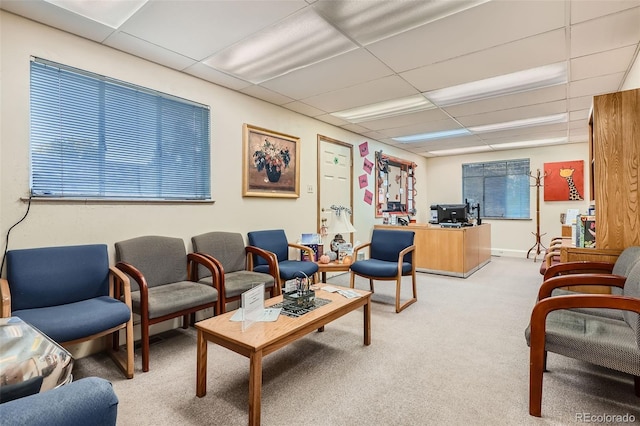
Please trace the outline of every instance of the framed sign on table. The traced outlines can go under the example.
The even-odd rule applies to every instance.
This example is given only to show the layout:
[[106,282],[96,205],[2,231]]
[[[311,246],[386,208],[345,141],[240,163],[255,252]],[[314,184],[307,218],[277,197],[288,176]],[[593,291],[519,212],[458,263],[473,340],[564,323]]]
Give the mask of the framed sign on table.
[[243,196],[264,197],[299,198],[300,150],[300,139],[296,137],[254,126],[244,123],[243,128]]

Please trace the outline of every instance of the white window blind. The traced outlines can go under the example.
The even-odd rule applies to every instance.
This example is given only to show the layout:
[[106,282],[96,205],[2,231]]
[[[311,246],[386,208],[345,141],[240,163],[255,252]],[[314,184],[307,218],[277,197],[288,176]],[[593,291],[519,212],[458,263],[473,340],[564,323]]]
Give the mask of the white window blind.
[[160,200],[210,200],[210,147],[209,110],[207,106],[148,89],[40,59],[31,61],[31,132],[30,139],[32,197],[55,197]]
[[530,170],[529,159],[518,159],[516,160],[497,161],[493,162],[462,164],[463,180],[463,198],[471,203],[480,203],[481,217],[493,219],[530,219],[530,183],[529,174]]

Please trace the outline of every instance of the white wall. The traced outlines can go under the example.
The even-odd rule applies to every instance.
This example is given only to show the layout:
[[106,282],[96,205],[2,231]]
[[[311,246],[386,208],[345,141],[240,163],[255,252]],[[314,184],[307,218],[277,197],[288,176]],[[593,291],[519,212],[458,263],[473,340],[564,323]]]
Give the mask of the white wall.
[[627,90],[636,88],[640,88],[640,55],[636,51],[637,55],[635,61],[629,73],[626,78],[621,90]]
[[[550,146],[532,149],[526,149],[454,156],[429,158],[427,162],[427,179],[426,184],[428,205],[442,203],[462,203],[462,164],[468,163],[510,159],[529,158],[531,171],[535,175],[538,168],[544,174],[544,163],[565,161],[584,160],[585,169],[583,201],[544,202],[544,187],[540,188],[540,233],[543,234],[541,241],[547,248],[550,238],[561,235],[560,213],[566,212],[570,208],[577,208],[586,213],[589,204],[588,183],[589,176],[588,157],[588,144],[584,142],[565,145]],[[494,255],[525,257],[527,252],[535,243],[536,221],[536,188],[532,187],[530,197],[531,220],[484,220],[484,223],[490,223],[492,228],[492,251]],[[530,179],[533,186],[536,180]]]
[[[373,207],[365,203],[356,178],[362,173],[362,163],[357,146],[367,139],[361,136],[282,108],[181,73],[76,36],[0,11],[1,43],[0,70],[2,78],[0,116],[0,233],[4,250],[4,238],[9,228],[23,216],[27,206],[19,199],[29,195],[29,72],[30,56],[37,56],[210,105],[211,109],[211,151],[213,204],[147,204],[63,202],[33,202],[28,217],[11,232],[10,249],[30,247],[92,243],[107,243],[113,262],[114,242],[142,235],[166,235],[184,238],[187,250],[191,250],[190,237],[197,234],[217,230],[237,231],[245,235],[248,230],[284,228],[290,240],[295,241],[302,232],[316,232],[317,133],[354,145],[354,224],[358,231],[353,241],[368,241],[375,220]],[[242,198],[242,128],[243,122],[300,137],[301,146],[300,199]],[[384,149],[385,153],[416,162],[418,181],[426,181],[426,158],[369,140],[371,161],[375,150]],[[419,211],[418,220],[425,221],[429,212],[424,208]],[[418,186],[417,205],[422,206],[426,204]],[[313,185],[314,193],[307,193],[307,185]],[[372,178],[368,189],[374,191]]]

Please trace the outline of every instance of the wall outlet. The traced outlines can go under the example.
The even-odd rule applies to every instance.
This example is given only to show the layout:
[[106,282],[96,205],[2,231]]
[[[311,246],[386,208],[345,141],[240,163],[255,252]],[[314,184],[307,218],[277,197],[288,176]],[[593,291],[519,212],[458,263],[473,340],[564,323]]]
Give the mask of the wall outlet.
[[307,185],[307,191],[308,193],[312,193],[314,192],[314,188],[313,185],[309,184],[311,185]]

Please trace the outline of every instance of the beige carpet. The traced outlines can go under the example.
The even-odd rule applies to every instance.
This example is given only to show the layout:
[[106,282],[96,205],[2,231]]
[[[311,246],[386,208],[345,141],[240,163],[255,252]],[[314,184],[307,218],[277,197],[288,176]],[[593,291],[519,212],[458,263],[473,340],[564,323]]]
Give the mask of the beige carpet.
[[[541,277],[538,272],[539,264],[530,260],[493,257],[492,262],[466,279],[418,273],[418,302],[399,314],[395,313],[393,302],[394,284],[377,281],[372,310],[372,345],[362,346],[362,314],[358,310],[328,325],[324,333],[314,333],[266,357],[263,366],[262,425],[502,425],[575,424],[578,415],[632,415],[640,422],[640,400],[633,395],[633,379],[629,376],[550,353],[543,393],[543,417],[539,419],[528,416],[528,350],[524,335]],[[78,360],[74,370],[74,378],[96,375],[110,379],[119,398],[118,425],[243,425],[247,424],[248,384],[248,359],[209,343],[208,394],[203,398],[195,397],[196,337],[195,329],[178,329],[160,335],[151,348],[150,373],[141,373],[140,352],[136,351],[136,377],[127,381],[107,356],[98,355]],[[334,284],[348,285],[347,274],[328,280]],[[366,288],[369,282],[360,278],[356,286]]]

